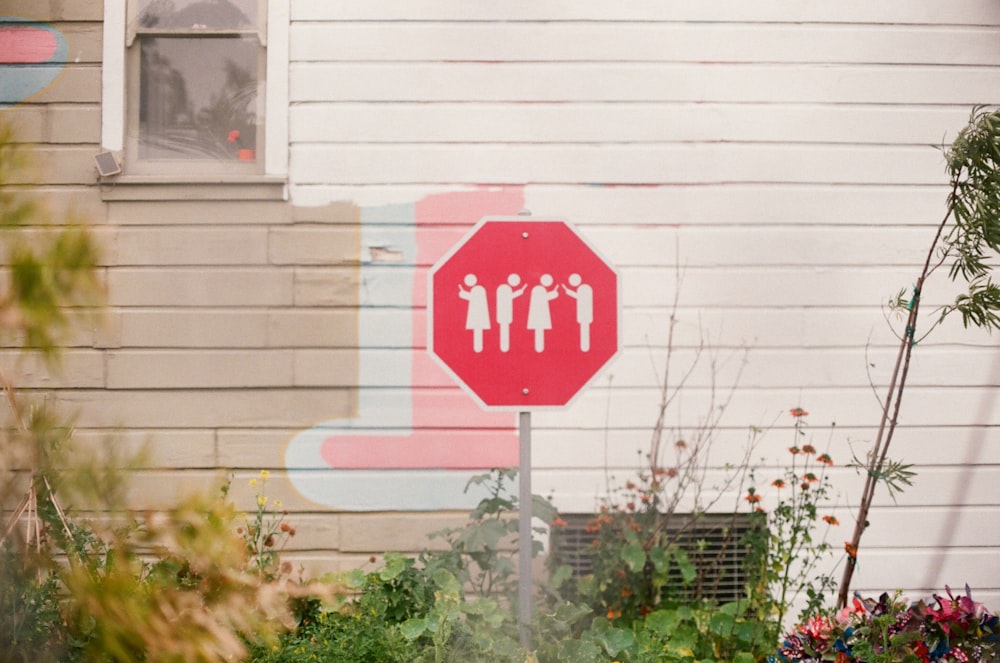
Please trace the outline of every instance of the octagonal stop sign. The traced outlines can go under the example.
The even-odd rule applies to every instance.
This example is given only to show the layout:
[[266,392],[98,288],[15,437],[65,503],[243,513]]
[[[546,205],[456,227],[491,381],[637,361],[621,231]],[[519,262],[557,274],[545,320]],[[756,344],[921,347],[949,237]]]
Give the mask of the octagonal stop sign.
[[433,357],[486,409],[527,410],[565,406],[619,352],[621,299],[617,272],[564,220],[538,220],[525,217],[486,217],[430,269],[428,289],[428,348]]

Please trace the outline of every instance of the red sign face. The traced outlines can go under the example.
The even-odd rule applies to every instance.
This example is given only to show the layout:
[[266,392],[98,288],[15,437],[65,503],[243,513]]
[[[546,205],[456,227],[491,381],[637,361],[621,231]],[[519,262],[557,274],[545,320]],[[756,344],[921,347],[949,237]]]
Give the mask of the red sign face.
[[516,218],[485,218],[429,271],[428,299],[429,315],[428,348],[434,358],[485,408],[524,410],[565,406],[619,351],[620,296],[618,275],[565,221]]

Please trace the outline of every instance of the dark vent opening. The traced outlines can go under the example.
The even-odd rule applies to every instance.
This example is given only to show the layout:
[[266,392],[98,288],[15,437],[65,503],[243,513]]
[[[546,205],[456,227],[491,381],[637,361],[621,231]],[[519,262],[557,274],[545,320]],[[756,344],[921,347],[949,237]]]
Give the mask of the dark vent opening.
[[[742,543],[753,527],[748,514],[703,514],[697,517],[672,514],[666,524],[666,531],[687,554],[698,573],[697,581],[685,588],[684,593],[724,603],[743,599],[747,576],[744,566],[745,549]],[[574,577],[582,577],[592,573],[592,553],[590,547],[595,535],[586,531],[587,525],[594,516],[590,514],[560,514],[566,523],[552,539],[551,551],[560,564],[566,564],[572,568]],[[677,586],[681,585],[679,576]]]

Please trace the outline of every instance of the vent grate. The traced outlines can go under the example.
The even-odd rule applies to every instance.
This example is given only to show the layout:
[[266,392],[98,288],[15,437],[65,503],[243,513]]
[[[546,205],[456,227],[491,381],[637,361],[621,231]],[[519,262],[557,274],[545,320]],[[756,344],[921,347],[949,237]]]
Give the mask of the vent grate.
[[[747,575],[744,565],[745,549],[742,542],[753,527],[748,514],[702,514],[696,518],[673,513],[666,523],[666,531],[687,554],[697,572],[697,581],[685,588],[683,594],[693,597],[712,599],[722,603],[739,600],[744,597]],[[552,538],[552,553],[560,563],[571,566],[575,578],[592,574],[592,553],[590,547],[595,535],[586,531],[587,525],[594,516],[590,514],[560,514],[565,523]]]

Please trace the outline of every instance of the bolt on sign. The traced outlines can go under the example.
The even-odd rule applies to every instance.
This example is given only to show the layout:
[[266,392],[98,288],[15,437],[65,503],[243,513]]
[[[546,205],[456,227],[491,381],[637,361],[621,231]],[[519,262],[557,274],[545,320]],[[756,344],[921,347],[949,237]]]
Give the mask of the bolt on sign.
[[617,273],[567,221],[519,217],[485,217],[430,270],[428,289],[428,350],[438,363],[484,408],[523,411],[566,406],[618,353],[620,346],[620,280]]

